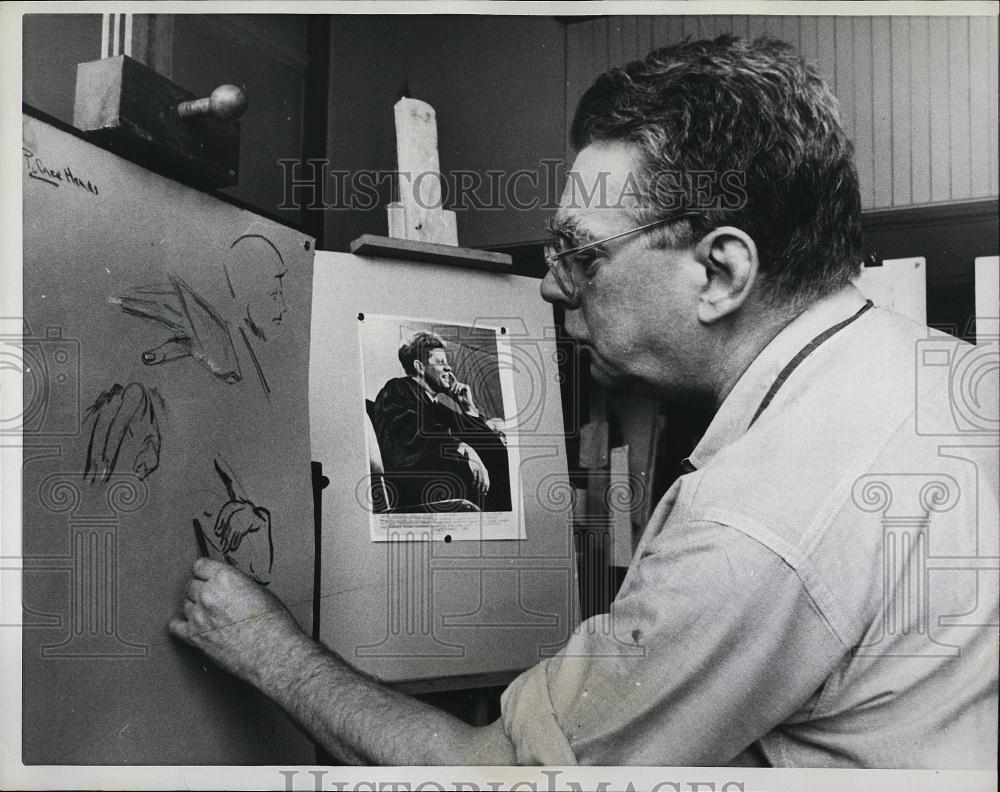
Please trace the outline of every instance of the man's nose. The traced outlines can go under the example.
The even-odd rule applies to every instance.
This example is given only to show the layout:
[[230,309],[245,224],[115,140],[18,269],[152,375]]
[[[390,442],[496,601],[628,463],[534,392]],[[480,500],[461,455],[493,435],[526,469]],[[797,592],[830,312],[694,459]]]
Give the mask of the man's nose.
[[563,290],[556,279],[555,275],[551,270],[546,273],[540,285],[540,293],[542,298],[546,301],[552,303],[563,303],[566,308],[571,310],[579,307],[579,300],[570,298]]

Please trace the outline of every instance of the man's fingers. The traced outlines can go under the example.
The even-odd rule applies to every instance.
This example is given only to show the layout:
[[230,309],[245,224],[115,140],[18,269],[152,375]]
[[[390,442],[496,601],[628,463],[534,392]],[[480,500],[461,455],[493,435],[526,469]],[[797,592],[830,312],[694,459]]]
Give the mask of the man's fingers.
[[225,564],[215,560],[203,557],[200,557],[193,562],[192,571],[194,577],[201,580],[209,580],[213,575],[217,574],[220,570],[225,569]]
[[200,595],[205,583],[203,580],[194,578],[188,582],[185,594],[187,599],[193,602],[199,602]]

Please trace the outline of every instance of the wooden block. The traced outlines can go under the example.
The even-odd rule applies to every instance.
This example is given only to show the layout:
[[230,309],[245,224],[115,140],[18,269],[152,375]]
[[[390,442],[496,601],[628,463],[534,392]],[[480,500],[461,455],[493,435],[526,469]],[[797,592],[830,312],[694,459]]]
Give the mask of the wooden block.
[[388,233],[389,237],[400,239],[406,239],[406,225],[405,212],[401,203],[393,202],[386,205]]
[[608,463],[609,435],[609,427],[607,421],[590,421],[580,427],[580,456],[579,463],[582,468],[593,470],[607,467]]
[[638,527],[644,526],[652,510],[652,490],[658,444],[663,425],[659,401],[637,394],[624,391],[608,396],[608,412],[612,414],[620,431],[622,444],[629,448],[629,471],[641,485],[637,489],[633,502],[633,522]]
[[612,566],[627,567],[631,562],[633,551],[633,540],[631,488],[629,469],[629,445],[611,448],[610,457],[610,472],[607,501],[610,517],[612,562]]
[[362,256],[376,257],[459,266],[497,272],[510,272],[513,266],[512,258],[506,254],[461,247],[365,234],[354,240],[350,245],[350,252]]
[[443,210],[435,110],[428,103],[419,100],[405,97],[397,102],[394,109],[397,144],[397,169],[399,173],[399,202],[403,208],[405,220],[405,239],[458,246],[456,218],[453,211]]
[[94,142],[163,175],[206,189],[236,185],[238,177],[240,122],[211,117],[183,120],[176,113],[178,103],[199,98],[134,59],[123,55],[84,63],[78,64],[73,124]]

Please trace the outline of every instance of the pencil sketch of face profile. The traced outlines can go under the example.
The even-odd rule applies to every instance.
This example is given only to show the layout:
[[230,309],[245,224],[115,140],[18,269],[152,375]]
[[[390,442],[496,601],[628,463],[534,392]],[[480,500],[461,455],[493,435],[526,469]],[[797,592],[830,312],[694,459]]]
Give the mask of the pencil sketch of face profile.
[[230,294],[239,306],[243,324],[256,337],[263,341],[267,341],[268,336],[283,320],[288,311],[282,280],[288,271],[280,251],[268,238],[260,234],[244,234],[236,239],[229,248],[232,254],[223,266]]
[[161,442],[158,413],[164,409],[163,400],[155,389],[133,382],[124,387],[117,383],[99,395],[85,413],[85,421],[92,420],[84,476],[92,482],[99,480],[105,482],[117,471],[126,469],[142,481],[159,467]]

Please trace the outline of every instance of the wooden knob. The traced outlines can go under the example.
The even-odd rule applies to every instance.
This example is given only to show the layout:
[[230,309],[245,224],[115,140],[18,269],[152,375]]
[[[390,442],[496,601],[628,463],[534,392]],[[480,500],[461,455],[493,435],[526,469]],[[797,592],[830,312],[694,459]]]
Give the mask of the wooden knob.
[[177,112],[180,118],[187,120],[209,116],[221,119],[231,119],[238,118],[247,109],[247,101],[246,92],[240,87],[229,84],[225,84],[216,88],[209,97],[184,102],[177,105]]

